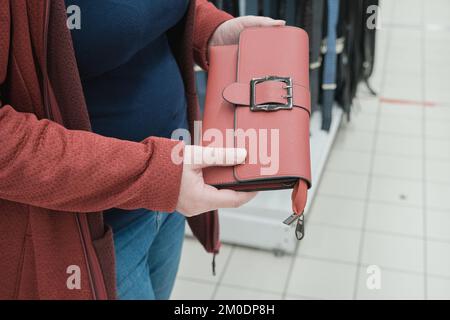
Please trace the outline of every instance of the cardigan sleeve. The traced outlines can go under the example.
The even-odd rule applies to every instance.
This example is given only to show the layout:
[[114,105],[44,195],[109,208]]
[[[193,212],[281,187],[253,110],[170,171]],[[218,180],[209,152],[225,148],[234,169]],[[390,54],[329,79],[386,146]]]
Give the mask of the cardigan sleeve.
[[[4,83],[6,76],[8,63],[9,53],[8,55],[10,44],[10,29],[9,0],[0,0],[0,34],[0,86]],[[1,97],[2,99],[1,92],[1,86],[0,89],[0,107],[1,105]]]
[[201,67],[206,70],[208,69],[208,61],[207,57],[208,49],[208,43],[210,38],[218,26],[224,22],[233,18],[231,15],[218,9],[210,2],[206,0],[196,0],[194,32],[194,58],[196,63]]
[[58,211],[71,212],[96,212],[111,208],[134,209],[143,208],[166,212],[174,212],[178,200],[182,171],[182,154],[184,149],[181,142],[162,138],[151,137],[141,142],[133,142],[104,137],[91,132],[67,129],[55,122],[44,119],[40,121],[34,114],[17,111],[2,98],[2,87],[7,76],[10,45],[10,21],[9,8],[10,0],[0,0],[0,162],[0,199]]
[[[69,130],[52,121],[37,119],[35,115],[16,111],[9,104],[0,108],[0,199],[27,204],[52,210],[72,212],[95,212],[115,207],[129,210],[141,208],[167,212],[174,211],[178,200],[182,169],[182,155],[183,149],[182,142],[161,138],[151,137],[139,143],[104,137],[87,131]],[[172,154],[179,156],[174,158]]]

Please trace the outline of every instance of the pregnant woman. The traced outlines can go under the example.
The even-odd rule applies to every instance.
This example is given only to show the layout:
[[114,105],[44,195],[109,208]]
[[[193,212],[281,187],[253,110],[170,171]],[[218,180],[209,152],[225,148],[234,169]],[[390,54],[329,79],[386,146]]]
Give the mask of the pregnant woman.
[[[216,189],[203,183],[201,170],[206,164],[189,161],[180,164],[173,161],[171,153],[181,142],[168,139],[176,128],[191,128],[198,115],[193,69],[194,62],[208,69],[208,45],[236,44],[240,33],[245,27],[281,25],[285,22],[261,17],[233,18],[204,0],[44,0],[40,1],[0,0],[0,294],[0,299],[169,299],[177,272],[184,233],[185,217],[197,216],[190,223],[208,251],[217,252],[217,239],[203,235],[218,234],[213,213],[204,213],[218,208],[239,206],[250,200],[255,194]],[[244,162],[246,155],[244,150],[203,149],[184,145],[184,160],[200,152],[215,155],[219,165],[235,165]],[[66,6],[75,5],[80,9],[80,29],[67,30]]]

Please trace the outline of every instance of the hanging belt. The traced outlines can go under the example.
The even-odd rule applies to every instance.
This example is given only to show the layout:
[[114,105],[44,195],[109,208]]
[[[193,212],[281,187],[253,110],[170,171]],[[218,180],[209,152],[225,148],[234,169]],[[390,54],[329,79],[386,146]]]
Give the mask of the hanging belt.
[[295,21],[297,10],[298,1],[294,0],[286,0],[285,13],[285,18],[287,25],[295,26],[296,21]]
[[263,15],[269,17],[277,19],[279,15],[278,8],[278,1],[270,0],[263,0]]
[[322,129],[327,131],[330,129],[332,117],[332,108],[334,101],[334,97],[336,86],[336,67],[337,63],[336,42],[336,32],[339,14],[339,0],[327,0],[328,13],[327,30],[327,38],[326,42],[327,50],[324,60],[324,64],[322,86]]
[[324,4],[324,0],[302,0],[300,8],[298,11],[298,22],[307,32],[309,36],[310,46],[310,76],[311,106],[313,111],[318,109],[320,78],[320,72],[322,64],[321,46],[322,42],[323,34]]
[[248,15],[259,15],[259,0],[247,0],[246,3],[245,14]]

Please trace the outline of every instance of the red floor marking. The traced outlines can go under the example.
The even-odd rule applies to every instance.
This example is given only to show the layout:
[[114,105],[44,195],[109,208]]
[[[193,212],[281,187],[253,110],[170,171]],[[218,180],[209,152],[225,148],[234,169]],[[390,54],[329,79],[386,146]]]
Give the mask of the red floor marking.
[[397,104],[408,105],[414,105],[428,107],[432,107],[436,106],[436,103],[435,102],[427,101],[418,101],[402,99],[397,99],[380,97],[380,102],[383,103]]

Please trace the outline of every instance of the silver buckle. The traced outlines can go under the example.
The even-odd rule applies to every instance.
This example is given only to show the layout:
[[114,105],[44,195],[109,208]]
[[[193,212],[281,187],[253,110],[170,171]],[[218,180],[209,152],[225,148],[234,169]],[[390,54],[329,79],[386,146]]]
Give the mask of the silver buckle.
[[[275,111],[285,109],[293,109],[293,87],[292,78],[288,77],[271,76],[267,76],[262,78],[255,78],[250,81],[250,111]],[[259,104],[256,103],[256,85],[267,81],[276,81],[285,83],[287,85],[283,88],[286,89],[287,93],[283,98],[286,98],[287,102],[284,104],[277,103]]]

